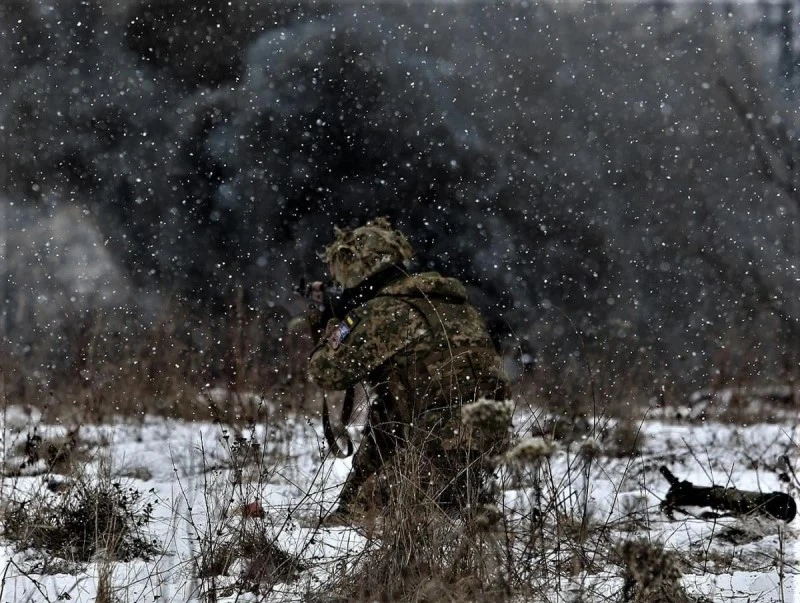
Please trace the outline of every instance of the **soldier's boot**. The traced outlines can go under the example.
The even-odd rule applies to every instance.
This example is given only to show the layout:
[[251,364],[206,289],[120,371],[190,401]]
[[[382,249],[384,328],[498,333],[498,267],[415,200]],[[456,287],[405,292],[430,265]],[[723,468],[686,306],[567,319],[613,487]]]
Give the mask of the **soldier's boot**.
[[345,509],[338,507],[322,519],[321,525],[325,527],[334,527],[347,526],[353,523],[354,518],[348,509]]
[[333,526],[344,525],[353,522],[351,521],[358,516],[355,509],[355,503],[361,487],[363,479],[358,479],[357,473],[351,473],[341,490],[336,508],[331,513],[327,515],[323,521],[323,525]]

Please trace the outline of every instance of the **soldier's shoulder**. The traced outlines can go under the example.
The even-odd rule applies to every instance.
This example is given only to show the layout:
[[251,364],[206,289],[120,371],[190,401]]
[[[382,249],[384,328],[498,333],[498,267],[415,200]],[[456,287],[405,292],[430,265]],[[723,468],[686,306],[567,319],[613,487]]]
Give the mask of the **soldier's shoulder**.
[[354,323],[353,329],[358,333],[370,336],[378,334],[386,338],[394,333],[407,333],[409,329],[416,330],[424,327],[426,323],[423,315],[411,305],[398,297],[375,297],[353,311]]
[[454,278],[443,276],[437,272],[424,272],[410,275],[392,284],[381,291],[383,296],[419,297],[433,297],[446,298],[458,301],[465,301],[467,297],[466,289],[460,281]]
[[399,298],[387,297],[377,297],[372,299],[352,312],[353,334],[350,340],[361,341],[365,338],[372,341],[381,341],[387,343],[391,347],[395,347],[393,342],[408,341],[411,335],[416,336],[423,335],[427,327],[426,318],[413,306],[403,301]]
[[391,295],[380,295],[371,299],[354,311],[360,319],[369,318],[373,318],[381,320],[396,317],[405,317],[412,311],[412,307],[400,297]]

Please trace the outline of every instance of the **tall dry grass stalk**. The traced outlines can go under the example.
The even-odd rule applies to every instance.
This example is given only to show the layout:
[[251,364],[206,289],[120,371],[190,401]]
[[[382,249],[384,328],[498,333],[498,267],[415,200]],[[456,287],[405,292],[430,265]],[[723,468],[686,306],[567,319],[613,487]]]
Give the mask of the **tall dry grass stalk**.
[[[27,355],[11,355],[4,345],[0,344],[0,366],[2,394],[5,404],[33,407],[43,410],[45,421],[68,420],[75,422],[110,422],[116,417],[134,418],[153,415],[192,420],[211,420],[229,424],[246,424],[264,419],[265,401],[269,398],[273,412],[298,410],[316,402],[317,391],[306,379],[304,366],[312,343],[303,329],[294,328],[287,314],[279,308],[256,309],[248,306],[241,292],[230,300],[227,315],[219,318],[199,314],[187,304],[176,301],[157,318],[145,321],[140,317],[122,317],[90,312],[77,314],[67,330],[62,353],[55,358],[52,351],[32,347]],[[224,398],[215,392],[225,392]]]

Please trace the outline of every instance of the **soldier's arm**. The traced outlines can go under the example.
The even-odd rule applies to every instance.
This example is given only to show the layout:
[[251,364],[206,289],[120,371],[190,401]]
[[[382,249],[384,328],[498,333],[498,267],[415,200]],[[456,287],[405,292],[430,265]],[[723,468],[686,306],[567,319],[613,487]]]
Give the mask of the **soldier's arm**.
[[325,337],[311,355],[308,368],[310,378],[324,389],[341,390],[356,384],[389,359],[427,335],[427,326],[423,317],[409,305],[389,297],[374,299],[352,312],[341,322],[328,328]]

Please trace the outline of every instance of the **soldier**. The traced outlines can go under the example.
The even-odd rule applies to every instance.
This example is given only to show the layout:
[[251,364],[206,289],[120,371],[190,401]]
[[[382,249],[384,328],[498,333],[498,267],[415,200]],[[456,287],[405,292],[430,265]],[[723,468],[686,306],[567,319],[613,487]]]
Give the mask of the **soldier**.
[[496,453],[508,434],[508,420],[497,433],[465,439],[460,406],[483,399],[504,400],[509,392],[499,358],[480,313],[467,301],[465,287],[456,279],[444,277],[435,272],[409,273],[409,265],[414,253],[404,234],[392,229],[388,221],[379,217],[354,230],[335,229],[335,241],[324,250],[331,278],[354,303],[348,314],[329,320],[327,325],[312,324],[319,338],[309,362],[309,377],[325,390],[344,390],[361,382],[371,386],[373,395],[362,439],[330,523],[350,518],[360,488],[399,450],[411,443],[419,446],[422,454],[440,474],[448,476],[449,487],[438,491],[435,496],[440,505],[470,505],[464,485],[477,479],[477,473],[469,474],[479,455]]

